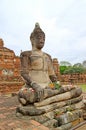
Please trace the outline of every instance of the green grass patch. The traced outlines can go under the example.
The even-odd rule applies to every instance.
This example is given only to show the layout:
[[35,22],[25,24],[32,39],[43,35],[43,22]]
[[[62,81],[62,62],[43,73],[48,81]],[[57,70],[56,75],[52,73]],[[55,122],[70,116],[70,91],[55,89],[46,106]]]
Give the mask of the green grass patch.
[[83,92],[86,92],[86,84],[80,84],[79,86],[81,87]]

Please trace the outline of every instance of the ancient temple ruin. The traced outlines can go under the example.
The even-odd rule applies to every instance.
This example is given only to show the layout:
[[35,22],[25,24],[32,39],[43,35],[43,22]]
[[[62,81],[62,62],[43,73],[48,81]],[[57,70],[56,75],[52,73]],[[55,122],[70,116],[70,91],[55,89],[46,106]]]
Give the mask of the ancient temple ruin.
[[9,93],[13,92],[18,91],[20,87],[22,84],[22,79],[20,75],[20,58],[17,56],[15,54],[13,50],[11,50],[4,46],[4,43],[2,39],[0,39],[0,93]]
[[[47,90],[45,88],[44,93],[44,99],[41,101],[37,101],[33,103],[23,105],[19,106],[16,110],[16,114],[19,118],[23,118],[28,119],[28,120],[33,119],[41,123],[46,126],[51,130],[55,129],[56,130],[69,130],[75,126],[80,123],[85,119],[84,116],[85,114],[86,116],[86,101],[82,99],[84,98],[83,97],[81,88],[75,85],[70,83],[68,76],[67,77],[65,76],[62,78],[61,74],[60,76],[59,65],[58,61],[55,57],[52,61],[55,73],[59,81],[62,81],[62,85],[56,89],[54,91],[53,87],[54,87],[52,83],[50,86],[53,89]],[[0,93],[4,94],[9,93],[18,92],[25,83],[20,74],[20,57],[15,55],[14,51],[4,46],[4,43],[2,39],[0,39]],[[86,82],[85,77],[84,75],[84,79],[82,75],[79,76],[82,78],[77,79],[77,76],[80,77],[77,75],[75,75],[75,80],[82,82]],[[27,54],[25,53],[21,53],[25,56]],[[31,91],[31,94],[33,94],[33,91]]]

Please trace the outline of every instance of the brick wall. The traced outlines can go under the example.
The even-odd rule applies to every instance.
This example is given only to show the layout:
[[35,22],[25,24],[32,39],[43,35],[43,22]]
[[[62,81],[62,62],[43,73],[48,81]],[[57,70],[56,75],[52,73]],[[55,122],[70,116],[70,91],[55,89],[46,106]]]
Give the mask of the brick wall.
[[22,86],[24,83],[24,82],[20,74],[20,57],[16,56],[13,50],[11,50],[6,47],[4,47],[4,44],[2,39],[0,39],[0,93],[6,93],[18,91]]

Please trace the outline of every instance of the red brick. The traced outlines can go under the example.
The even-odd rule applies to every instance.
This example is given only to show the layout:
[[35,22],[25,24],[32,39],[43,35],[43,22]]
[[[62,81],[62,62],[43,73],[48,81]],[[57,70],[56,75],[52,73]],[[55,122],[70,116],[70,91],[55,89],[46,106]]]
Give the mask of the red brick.
[[38,128],[34,128],[31,130],[40,130]]
[[1,107],[0,110],[5,110],[7,108],[5,107]]
[[[0,61],[1,62],[0,66],[1,70],[0,68],[0,96],[3,94],[5,94],[13,92],[17,92],[21,87],[24,83],[24,82],[20,75],[20,59],[19,57],[15,55],[14,51],[9,49],[5,47],[4,46],[3,40],[1,41],[0,42],[0,54],[1,52]],[[9,70],[7,71],[9,72],[10,68],[11,69],[13,73],[14,74],[9,76],[10,73],[6,73],[8,74],[7,75],[1,71],[5,69]]]
[[2,125],[1,127],[0,125],[0,130],[5,130]]
[[9,113],[11,112],[7,112],[3,114],[6,116],[11,114]]
[[3,103],[5,101],[0,101],[0,103]]
[[16,109],[15,105],[14,107],[8,108],[11,110],[15,110]]
[[15,123],[12,122],[7,125],[9,126],[15,126]]
[[0,114],[0,118],[5,118],[7,117],[3,114]]
[[39,130],[49,130],[49,128],[42,125],[41,125],[37,127],[38,129]]
[[30,120],[30,123],[34,125],[35,126],[37,126],[42,125],[40,123],[34,120]]
[[27,130],[33,130],[33,128],[35,128],[33,125],[29,124],[29,127],[26,128],[30,128]]

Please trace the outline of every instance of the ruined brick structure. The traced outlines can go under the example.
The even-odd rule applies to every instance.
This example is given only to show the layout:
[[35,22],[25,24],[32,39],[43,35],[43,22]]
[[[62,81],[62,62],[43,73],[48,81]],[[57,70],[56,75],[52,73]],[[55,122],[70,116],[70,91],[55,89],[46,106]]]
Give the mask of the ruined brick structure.
[[63,84],[74,84],[81,83],[86,84],[86,73],[81,74],[77,73],[73,74],[65,74],[61,75],[60,72],[59,64],[57,58],[54,58],[53,60],[53,64],[56,75],[58,80]]
[[14,92],[19,89],[23,81],[20,75],[20,59],[19,57],[15,55],[14,51],[9,49],[5,47],[4,48],[4,43],[2,39],[0,39],[0,93],[3,93]]
[[76,73],[74,74],[67,74],[61,75],[60,80],[63,84],[67,84],[71,83],[74,84],[81,83],[86,84],[86,74],[84,73],[82,74]]
[[60,70],[58,60],[59,59],[55,58],[53,60],[53,64],[54,70],[58,80],[60,81],[60,76],[61,78],[60,74]]

